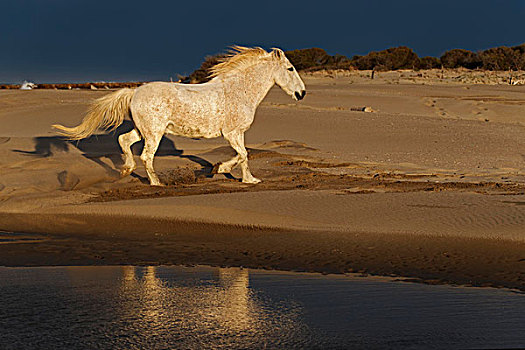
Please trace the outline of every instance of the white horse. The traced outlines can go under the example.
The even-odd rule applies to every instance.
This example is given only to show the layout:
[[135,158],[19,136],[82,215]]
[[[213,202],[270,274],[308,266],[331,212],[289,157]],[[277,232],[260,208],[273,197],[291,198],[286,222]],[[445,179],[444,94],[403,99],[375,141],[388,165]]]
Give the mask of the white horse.
[[274,49],[269,53],[261,48],[250,48],[235,46],[230,55],[211,69],[213,79],[206,83],[193,85],[162,82],[149,83],[134,89],[122,89],[96,100],[79,126],[70,128],[59,125],[52,125],[73,141],[90,136],[99,128],[116,128],[130,112],[134,127],[133,131],[119,136],[119,142],[124,155],[124,165],[120,175],[125,176],[137,169],[131,149],[132,144],[144,138],[144,148],[140,157],[144,164],[151,185],[160,186],[161,184],[153,168],[153,159],[163,134],[171,134],[195,138],[213,138],[222,135],[236,152],[236,156],[218,166],[217,173],[229,173],[236,165],[241,164],[243,182],[253,184],[262,181],[252,176],[248,166],[247,152],[244,143],[244,134],[252,124],[256,109],[273,85],[277,84],[295,100],[302,100],[306,93],[304,83],[281,49]]

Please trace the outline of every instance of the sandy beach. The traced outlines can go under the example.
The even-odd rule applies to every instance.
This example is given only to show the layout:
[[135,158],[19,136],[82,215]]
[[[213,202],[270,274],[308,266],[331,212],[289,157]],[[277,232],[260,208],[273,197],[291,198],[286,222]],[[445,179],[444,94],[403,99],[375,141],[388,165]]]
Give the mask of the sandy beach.
[[[431,77],[401,78],[384,73],[371,80],[364,75],[346,76],[311,74],[304,77],[309,95],[299,103],[274,87],[258,110],[254,124],[246,135],[252,173],[264,181],[257,185],[241,184],[239,169],[228,175],[212,175],[213,165],[235,154],[223,139],[201,140],[165,136],[155,159],[155,167],[166,187],[149,187],[139,156],[142,144],[133,147],[139,166],[133,175],[120,179],[121,154],[116,137],[131,127],[127,121],[113,133],[102,133],[78,142],[68,142],[51,130],[51,124],[77,125],[91,100],[105,95],[109,90],[0,90],[0,235],[0,266],[151,264],[201,264],[329,273],[351,273],[395,276],[428,283],[445,283],[525,289],[525,86],[469,84],[457,80],[441,82]],[[359,111],[370,106],[372,113]]]

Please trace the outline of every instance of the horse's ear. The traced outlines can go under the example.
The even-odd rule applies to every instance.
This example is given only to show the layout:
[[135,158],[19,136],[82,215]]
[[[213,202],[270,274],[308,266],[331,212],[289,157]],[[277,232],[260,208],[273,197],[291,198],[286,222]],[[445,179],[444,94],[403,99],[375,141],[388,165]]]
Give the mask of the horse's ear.
[[272,52],[272,55],[276,58],[280,60],[284,57],[284,52],[280,49],[278,48],[274,48]]

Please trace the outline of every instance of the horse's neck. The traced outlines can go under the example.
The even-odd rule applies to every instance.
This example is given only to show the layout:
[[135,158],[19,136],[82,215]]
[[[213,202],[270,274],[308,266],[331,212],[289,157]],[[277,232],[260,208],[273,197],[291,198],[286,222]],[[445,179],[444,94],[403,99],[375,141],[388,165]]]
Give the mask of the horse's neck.
[[248,68],[233,75],[225,81],[225,85],[230,85],[226,87],[225,92],[229,97],[237,102],[241,103],[255,110],[262,101],[274,84],[274,81],[272,77],[272,67],[266,64],[260,64]]

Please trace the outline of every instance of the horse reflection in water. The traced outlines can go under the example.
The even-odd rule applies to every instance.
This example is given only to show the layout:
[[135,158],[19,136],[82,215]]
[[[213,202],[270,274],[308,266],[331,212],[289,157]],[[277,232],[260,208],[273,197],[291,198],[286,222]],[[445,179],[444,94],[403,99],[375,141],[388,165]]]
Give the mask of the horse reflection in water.
[[159,337],[171,342],[175,341],[180,345],[213,344],[213,347],[227,347],[233,344],[239,345],[239,339],[243,339],[246,345],[263,343],[268,339],[278,340],[295,337],[307,329],[299,320],[300,307],[296,305],[289,305],[277,310],[265,306],[266,301],[258,296],[249,286],[249,271],[244,269],[218,269],[218,272],[195,276],[190,272],[185,272],[174,279],[164,280],[160,278],[156,267],[122,267],[123,277],[118,298],[120,318],[129,322],[127,326],[142,342],[148,338],[147,344],[158,344]]

